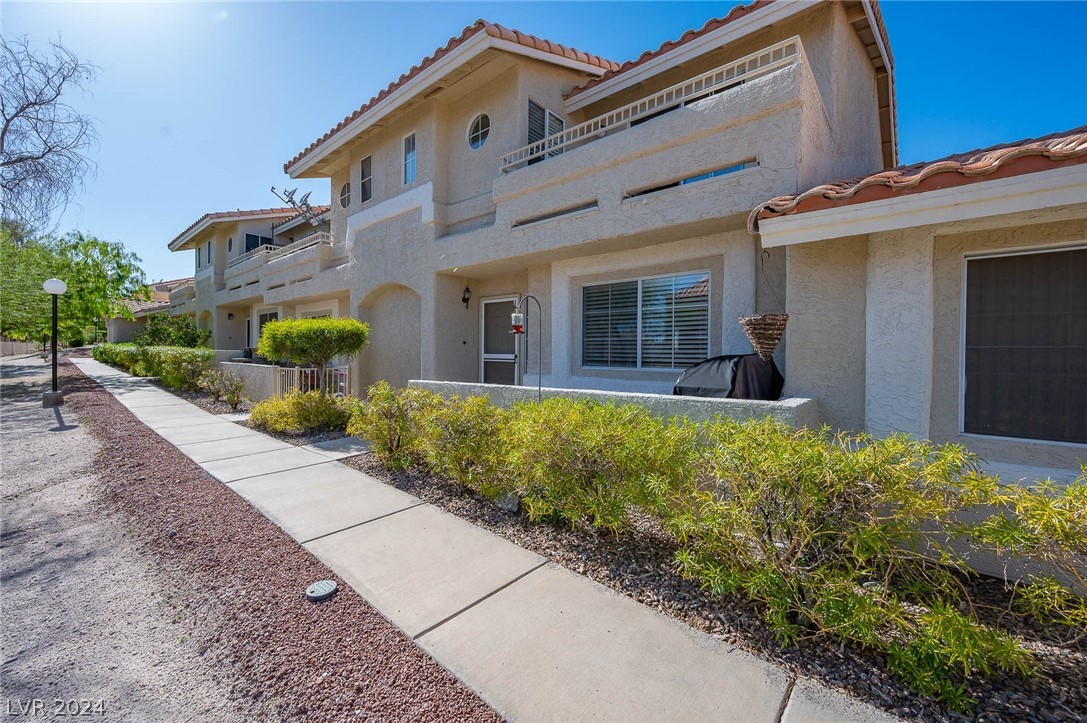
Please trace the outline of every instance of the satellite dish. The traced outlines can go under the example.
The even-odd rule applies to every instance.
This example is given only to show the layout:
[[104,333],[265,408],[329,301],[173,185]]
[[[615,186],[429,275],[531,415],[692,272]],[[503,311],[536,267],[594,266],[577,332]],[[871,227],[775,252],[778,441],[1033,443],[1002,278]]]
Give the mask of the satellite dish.
[[305,193],[299,202],[299,205],[303,206],[303,207],[307,205],[308,199],[311,195],[312,191]]

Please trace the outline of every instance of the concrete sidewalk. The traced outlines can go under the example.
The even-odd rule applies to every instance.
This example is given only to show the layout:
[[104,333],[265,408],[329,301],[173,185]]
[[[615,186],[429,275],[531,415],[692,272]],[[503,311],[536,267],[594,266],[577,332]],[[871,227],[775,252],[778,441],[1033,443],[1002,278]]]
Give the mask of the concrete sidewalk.
[[89,359],[72,359],[82,371],[114,394],[133,414],[216,478],[236,491],[343,578],[387,618],[509,720],[629,720],[856,721],[893,720],[890,715],[786,671],[657,612],[335,460],[352,450],[296,447],[223,420],[148,383]]

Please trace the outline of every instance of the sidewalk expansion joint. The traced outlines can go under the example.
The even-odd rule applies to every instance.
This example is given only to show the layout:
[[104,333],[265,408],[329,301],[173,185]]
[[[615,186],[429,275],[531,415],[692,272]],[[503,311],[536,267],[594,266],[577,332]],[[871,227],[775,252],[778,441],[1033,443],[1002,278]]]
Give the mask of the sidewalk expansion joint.
[[426,504],[423,500],[401,509],[395,510],[391,512],[333,531],[299,542],[303,546],[312,542],[326,538],[343,532],[349,530],[357,528],[371,523],[403,512]]
[[797,677],[794,675],[790,675],[788,683],[784,695],[775,719],[775,723],[781,723],[797,681]]
[[[264,476],[271,474],[277,474],[283,472],[291,472],[333,462],[334,460],[329,459],[318,462],[298,466],[280,470],[276,470],[238,478],[236,478],[222,484],[230,485],[240,481],[251,479]],[[202,463],[197,463],[204,471],[214,477],[216,476],[206,469]],[[271,450],[274,451],[281,451],[279,450]],[[263,454],[261,453],[253,453],[256,454]]]
[[[280,451],[283,449],[290,449],[291,446],[282,448],[258,451],[234,455],[226,457],[210,459],[206,459],[195,463],[203,467],[203,463],[219,462],[229,460],[242,458],[275,451]],[[173,445],[180,451],[195,462],[196,461],[185,452],[184,447],[202,444],[206,444],[209,442],[193,442],[180,445]],[[244,437],[233,438],[223,438],[226,439],[240,439]],[[211,441],[222,441],[220,440],[208,440]]]
[[547,565],[551,561],[546,559],[487,594],[475,601],[455,612],[412,637],[412,641],[417,641],[423,636],[427,634],[506,589],[534,572]]

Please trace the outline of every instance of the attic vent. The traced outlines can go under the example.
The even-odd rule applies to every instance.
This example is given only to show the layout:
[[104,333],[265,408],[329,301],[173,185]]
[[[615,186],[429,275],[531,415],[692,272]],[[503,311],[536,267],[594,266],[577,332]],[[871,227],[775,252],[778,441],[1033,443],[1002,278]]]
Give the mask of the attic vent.
[[728,167],[713,170],[670,183],[630,192],[623,198],[627,199],[638,197],[658,192],[664,190],[738,172],[745,169],[758,167],[759,163],[755,159],[751,159]]
[[517,228],[555,219],[598,209],[598,202],[595,200],[590,203],[574,207],[559,210],[548,213],[519,220],[513,223],[512,228]]

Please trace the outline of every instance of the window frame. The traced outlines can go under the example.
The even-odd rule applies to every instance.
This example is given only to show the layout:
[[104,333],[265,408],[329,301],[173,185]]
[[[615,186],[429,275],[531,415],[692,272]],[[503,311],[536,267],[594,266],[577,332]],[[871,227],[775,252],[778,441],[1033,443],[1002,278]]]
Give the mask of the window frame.
[[[555,134],[550,131],[551,124],[549,119],[556,118],[562,126],[556,133],[566,131],[566,119],[553,111],[545,104],[530,96],[526,108],[526,133],[527,145],[539,142]],[[536,141],[531,140],[531,116],[530,107],[533,103],[544,111],[544,136]],[[538,163],[548,158],[563,154],[564,148],[553,150],[547,150],[544,155],[529,160],[528,164]]]
[[[657,279],[700,274],[706,277],[707,290],[706,297],[706,359],[711,357],[713,342],[713,302],[712,271],[708,269],[692,269],[694,270],[628,277],[583,283],[578,285],[578,327],[579,331],[578,344],[578,370],[597,372],[677,373],[690,367],[646,367],[642,365],[643,310],[642,305],[642,292],[643,282]],[[638,282],[637,292],[636,327],[636,366],[585,365],[585,334],[584,289],[591,287],[620,284],[631,282]]]
[[[418,176],[417,145],[417,139],[416,134],[414,131],[402,137],[402,178],[404,186],[410,185],[416,181]],[[407,145],[410,138],[411,143],[410,160],[411,178],[408,177],[409,163],[409,153]]]
[[993,258],[1001,258],[1083,250],[1087,250],[1087,241],[1079,240],[1069,243],[1037,247],[1022,247],[964,253],[961,261],[959,281],[960,287],[959,316],[958,364],[957,415],[956,431],[959,436],[969,439],[1002,441],[1080,449],[1087,449],[1087,443],[985,434],[965,431],[966,375],[967,277],[969,261]]
[[338,201],[341,208],[346,209],[350,207],[351,203],[351,182],[349,180],[342,184],[339,193]]
[[[360,179],[359,188],[360,205],[363,205],[373,199],[373,172],[372,153],[359,160]],[[369,174],[363,175],[364,164],[369,165]]]
[[[270,236],[264,236],[258,233],[253,233],[245,232],[243,238],[242,251],[241,255],[247,254],[263,245],[271,245],[275,245],[274,237]],[[253,248],[249,248],[249,237],[254,237],[257,239],[257,243]],[[267,244],[262,241],[262,239],[268,240]]]
[[[473,117],[467,128],[466,137],[470,150],[477,150],[481,149],[488,139],[491,129],[491,122],[489,116],[486,112],[480,112]],[[479,131],[478,133],[473,131],[476,123],[486,120],[486,128]],[[473,144],[473,135],[480,135],[478,145]]]

